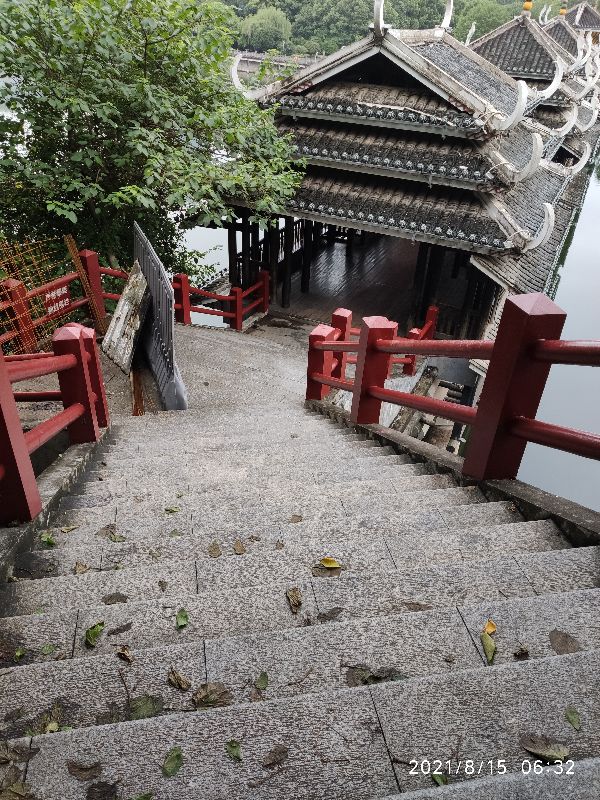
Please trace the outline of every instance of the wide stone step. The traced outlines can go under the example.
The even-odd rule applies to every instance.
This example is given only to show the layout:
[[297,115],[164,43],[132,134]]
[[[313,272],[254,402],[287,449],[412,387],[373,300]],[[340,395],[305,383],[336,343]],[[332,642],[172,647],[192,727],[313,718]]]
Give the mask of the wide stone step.
[[[533,757],[525,747],[527,737],[545,735],[564,744],[574,762],[596,756],[600,751],[597,698],[600,687],[600,653],[594,651],[494,669],[476,669],[307,696],[183,714],[34,737],[26,777],[33,793],[49,798],[57,785],[64,800],[82,800],[102,788],[118,785],[122,798],[147,794],[180,800],[231,797],[253,800],[297,799],[362,800],[432,786],[431,774],[411,775],[411,761],[440,760],[458,771],[460,762],[503,762],[509,772],[518,774]],[[161,767],[174,747],[181,748],[182,767],[171,777],[166,777]],[[576,708],[582,720],[581,730],[575,730],[565,718],[566,707]]]
[[471,780],[464,782],[388,796],[384,798],[371,798],[371,800],[596,800],[600,795],[600,757],[578,761],[561,767],[556,765],[546,767],[541,764],[534,765],[524,761],[521,773]]
[[[505,556],[509,553],[536,552],[567,547],[551,522],[542,521],[451,531],[435,530],[435,544],[419,533],[373,532],[367,536],[362,532],[304,537],[276,532],[245,538],[223,538],[172,536],[167,542],[159,537],[149,540],[145,534],[137,540],[112,542],[104,537],[91,542],[87,551],[78,543],[62,577],[44,577],[52,556],[61,555],[57,550],[40,563],[35,553],[28,562],[38,580],[21,580],[11,583],[0,595],[0,615],[23,615],[53,608],[79,608],[107,602],[124,602],[185,592],[196,593],[196,588],[246,586],[268,584],[284,577],[290,581],[317,578],[328,580],[393,572],[397,569]],[[326,570],[320,566],[321,558],[334,558],[342,569]],[[28,561],[23,557],[16,574],[27,577],[25,570]],[[102,554],[98,562],[98,548]]]

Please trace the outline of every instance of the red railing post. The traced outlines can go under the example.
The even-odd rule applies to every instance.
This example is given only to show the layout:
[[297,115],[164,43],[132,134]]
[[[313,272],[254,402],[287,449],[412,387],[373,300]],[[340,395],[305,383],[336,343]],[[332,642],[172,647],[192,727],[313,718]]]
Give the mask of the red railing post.
[[3,355],[0,350],[0,527],[16,521],[32,520],[42,509],[42,502],[28,450],[23,434],[22,426]]
[[[412,376],[416,375],[416,354],[406,356],[407,362],[403,368],[403,375]],[[420,337],[420,329],[416,328],[412,328],[407,334],[407,338],[411,340],[418,340]]]
[[308,359],[306,400],[323,400],[330,392],[331,388],[312,379],[312,374],[319,374],[328,377],[332,377],[334,361],[334,352],[315,349],[314,345],[321,342],[328,341],[334,341],[335,333],[335,328],[327,325],[321,324],[314,329],[309,336],[309,344]]
[[98,255],[95,251],[85,249],[78,252],[80,259],[87,276],[94,302],[99,314],[106,317],[106,312],[105,303],[103,295],[104,290],[102,280]]
[[266,270],[261,270],[260,275],[262,283],[262,309],[263,313],[267,314],[269,310],[270,296],[270,273]]
[[[352,327],[352,311],[342,308],[338,308],[332,313],[331,326],[340,332],[338,339],[340,341],[346,341],[350,340],[350,331]],[[344,380],[345,379],[348,357],[348,353],[339,353],[334,361],[332,377]]]
[[177,322],[186,325],[191,325],[191,310],[190,287],[189,275],[183,273],[175,274],[173,279],[174,297],[175,306],[179,305],[181,308],[175,308],[175,318]]
[[427,334],[426,339],[434,339],[436,332],[439,313],[439,308],[436,306],[429,306],[426,316],[425,323],[425,327],[431,325],[431,327]]
[[13,307],[8,311],[18,333],[20,349],[25,352],[37,351],[37,343],[27,295],[27,289],[22,282],[9,277],[0,283],[0,300],[8,300]]
[[363,424],[378,424],[382,401],[371,396],[369,390],[371,386],[384,387],[388,375],[392,356],[388,353],[377,352],[376,343],[378,339],[389,340],[396,336],[398,324],[383,317],[364,317],[360,335],[351,414],[351,420],[356,423]]
[[230,326],[234,328],[238,332],[242,331],[243,325],[243,291],[241,287],[232,287],[230,295],[230,303],[235,317],[230,318]]
[[110,423],[110,419],[101,364],[97,345],[96,334],[94,330],[80,325],[79,323],[67,323],[67,327],[75,327],[80,329],[88,359],[88,368],[90,379],[91,388],[96,397],[95,408],[99,428],[107,428]]
[[463,469],[464,474],[477,479],[511,479],[516,477],[527,443],[510,433],[510,426],[515,417],[535,418],[546,383],[551,364],[533,359],[530,352],[532,345],[540,339],[560,339],[567,314],[541,293],[508,297],[505,303],[496,340],[490,361],[468,447]]
[[74,444],[97,441],[100,435],[96,406],[88,364],[86,342],[82,326],[64,326],[56,331],[53,337],[53,348],[55,355],[75,355],[77,362],[76,366],[58,374],[59,384],[65,409],[76,404],[81,404],[84,409],[84,414],[67,427],[71,443]]

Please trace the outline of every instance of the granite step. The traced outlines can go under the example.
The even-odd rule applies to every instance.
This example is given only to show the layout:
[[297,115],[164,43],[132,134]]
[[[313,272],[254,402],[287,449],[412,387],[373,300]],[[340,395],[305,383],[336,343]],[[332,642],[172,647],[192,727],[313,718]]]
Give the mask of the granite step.
[[[164,538],[149,540],[145,535],[137,541],[111,543],[105,539],[93,541],[87,551],[79,541],[73,554],[77,561],[70,560],[62,577],[40,577],[36,580],[17,580],[0,593],[0,616],[29,614],[52,608],[78,608],[99,604],[119,593],[122,602],[163,596],[184,591],[195,593],[196,588],[264,585],[283,577],[289,580],[304,580],[313,577],[332,580],[338,577],[369,576],[375,573],[392,573],[399,568],[498,558],[511,553],[539,552],[567,547],[551,522],[541,521],[449,531],[435,530],[435,544],[423,538],[421,532],[397,533],[372,532],[368,537],[361,532],[299,538],[289,531],[287,535],[277,532],[227,541],[220,538],[172,536],[166,544]],[[343,567],[339,570],[327,571],[318,566],[324,557],[334,558]],[[99,563],[93,559],[99,549],[102,555]],[[80,574],[73,573],[78,562]],[[21,562],[21,573],[26,563],[24,558]],[[211,556],[216,544],[216,558]]]
[[[286,797],[364,800],[432,786],[431,775],[411,775],[411,761],[449,760],[452,769],[465,760],[496,764],[501,757],[509,773],[522,773],[523,764],[534,760],[523,745],[527,736],[544,734],[565,744],[574,763],[596,756],[600,749],[597,697],[600,686],[600,652],[593,651],[486,670],[481,668],[365,687],[181,714],[39,736],[32,739],[26,779],[33,793],[49,798],[58,784],[62,800],[84,800],[92,787],[118,786],[123,798],[148,794],[181,800],[235,797],[244,800],[273,800]],[[183,764],[175,776],[166,779],[161,768],[171,748],[180,746]],[[564,719],[567,706],[576,707],[582,719],[581,730],[577,731]],[[81,779],[77,772],[93,765],[96,784]],[[268,768],[273,759],[280,768]]]

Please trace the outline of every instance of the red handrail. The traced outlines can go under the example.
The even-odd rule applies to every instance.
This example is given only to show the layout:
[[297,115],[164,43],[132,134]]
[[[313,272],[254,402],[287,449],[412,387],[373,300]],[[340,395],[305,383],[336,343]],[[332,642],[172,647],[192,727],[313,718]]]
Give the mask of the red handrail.
[[[344,339],[338,342],[340,329],[321,324],[310,334],[306,400],[324,399],[330,388],[344,389],[353,393],[351,418],[354,423],[378,424],[382,402],[397,404],[473,427],[463,468],[464,474],[478,479],[515,478],[528,442],[562,450],[589,458],[600,459],[600,435],[535,420],[551,364],[567,364],[585,366],[600,366],[600,341],[564,341],[559,338],[567,315],[542,294],[511,296],[505,303],[496,341],[467,340],[457,341],[424,340],[416,328],[409,338],[396,338],[397,325],[382,317],[365,318],[361,329],[351,328],[351,312],[340,308],[334,315],[344,327]],[[477,409],[385,388],[385,381],[389,375],[393,354],[405,354],[409,359],[417,355],[484,360],[490,361]],[[357,353],[355,382],[344,381],[337,368],[341,359],[334,359],[334,353]],[[434,329],[433,315],[424,327],[425,335]],[[356,330],[360,330],[359,342],[348,339]]]
[[[100,427],[107,427],[109,423],[106,398],[94,332],[76,323],[70,323],[56,331],[53,337],[53,353],[36,353],[29,356],[10,356],[5,358],[0,352],[0,525],[33,519],[41,510],[42,503],[30,457],[34,452],[64,429],[68,430],[71,443],[94,442],[100,437]],[[17,402],[35,402],[48,400],[62,401],[63,410],[28,431],[23,431],[17,408]],[[13,383],[57,373],[60,391],[12,392]]]

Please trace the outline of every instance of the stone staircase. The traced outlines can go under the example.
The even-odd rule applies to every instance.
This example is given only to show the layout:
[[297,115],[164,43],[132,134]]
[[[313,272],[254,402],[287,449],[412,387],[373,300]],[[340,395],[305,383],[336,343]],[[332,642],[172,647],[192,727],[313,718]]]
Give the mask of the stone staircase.
[[[67,498],[34,549],[18,557],[11,580],[0,592],[0,739],[0,797],[45,800],[309,800],[391,800],[397,796],[456,800],[597,799],[600,795],[600,549],[572,547],[550,520],[526,521],[510,502],[488,502],[477,486],[459,486],[453,478],[305,410],[302,403],[305,369],[306,326],[280,327],[263,325],[243,336],[220,330],[178,328],[178,356],[190,394],[190,412],[114,420],[113,429],[82,484]],[[533,750],[559,746],[570,762],[554,772],[535,767]],[[496,624],[494,665],[488,665],[479,636],[489,618]]]

